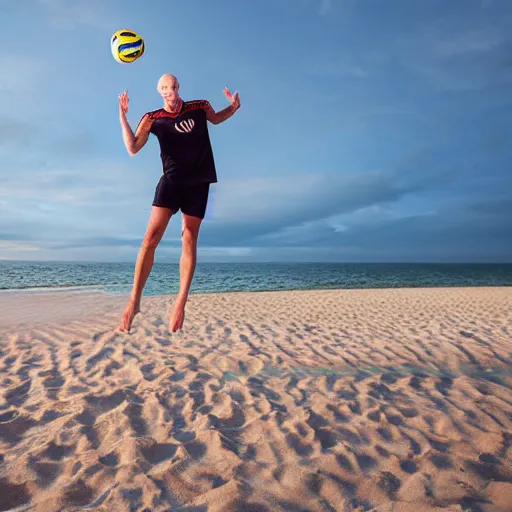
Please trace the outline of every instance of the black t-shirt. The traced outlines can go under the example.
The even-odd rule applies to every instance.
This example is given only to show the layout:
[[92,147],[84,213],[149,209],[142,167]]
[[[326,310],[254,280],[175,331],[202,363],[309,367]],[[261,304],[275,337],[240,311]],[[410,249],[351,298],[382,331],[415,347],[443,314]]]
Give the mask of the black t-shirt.
[[172,114],[162,108],[148,113],[155,118],[150,131],[159,139],[163,169],[163,173],[174,182],[185,184],[213,183],[217,182],[216,168],[209,136],[205,109],[209,107],[209,102],[205,100],[183,102],[180,113]]

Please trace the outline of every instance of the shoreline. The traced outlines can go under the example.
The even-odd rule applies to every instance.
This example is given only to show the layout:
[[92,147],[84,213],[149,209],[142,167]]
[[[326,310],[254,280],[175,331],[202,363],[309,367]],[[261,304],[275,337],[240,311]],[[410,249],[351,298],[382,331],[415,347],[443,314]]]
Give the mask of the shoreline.
[[[234,290],[196,291],[191,291],[190,294],[239,293],[283,292],[306,291],[320,291],[324,290],[328,291],[339,290],[391,290],[402,289],[463,288],[512,288],[512,284],[484,284],[462,285],[423,285],[413,286],[409,285],[405,286],[400,285],[396,286],[373,286],[363,287],[359,286],[347,287],[341,287],[337,285],[332,287],[289,288],[269,289],[258,289],[250,290],[246,289]],[[93,285],[47,286],[20,288],[0,288],[0,294],[5,293],[18,293],[22,294],[27,293],[85,293],[89,290],[100,288],[104,288],[120,286],[130,287],[132,285]],[[124,295],[130,291],[116,293],[103,290],[97,290],[97,293],[112,295]],[[162,294],[158,294],[144,295],[144,297],[158,297],[172,295],[171,293]]]
[[[0,290],[0,310],[8,313],[0,317],[0,328],[10,325],[6,317],[10,317],[11,325],[14,318],[22,320],[24,315],[31,317],[37,316],[40,321],[46,316],[46,323],[60,320],[53,314],[55,306],[59,308],[59,312],[69,320],[79,314],[79,310],[88,317],[95,314],[109,312],[114,308],[124,306],[130,292],[122,293],[111,293],[103,291],[56,289],[30,290]],[[473,290],[477,292],[494,291],[505,293],[509,290],[512,294],[512,286],[492,285],[480,285],[476,286],[447,286],[411,287],[353,288],[317,288],[278,290],[190,292],[187,309],[194,300],[203,297],[258,295],[315,294],[352,294],[370,297],[388,293],[408,293],[421,292],[432,293],[446,291],[460,292]],[[176,294],[156,294],[142,296],[142,303],[149,301],[171,301]]]
[[[42,324],[59,323],[80,318],[94,318],[99,315],[108,317],[112,322],[116,322],[116,315],[120,317],[130,293],[110,293],[102,291],[91,291],[47,290],[35,292],[12,290],[0,294],[0,329],[16,328],[22,326],[26,328]],[[418,293],[435,294],[441,292],[465,293],[469,292],[482,293],[512,293],[512,286],[433,286],[429,287],[353,288],[326,288],[279,290],[191,292],[187,305],[187,311],[194,307],[194,301],[206,298],[257,296],[283,297],[301,294],[316,296],[326,294],[337,294],[371,299],[385,294],[413,294]],[[176,294],[161,294],[157,295],[143,295],[142,299],[143,309],[145,303],[164,302],[171,303]]]

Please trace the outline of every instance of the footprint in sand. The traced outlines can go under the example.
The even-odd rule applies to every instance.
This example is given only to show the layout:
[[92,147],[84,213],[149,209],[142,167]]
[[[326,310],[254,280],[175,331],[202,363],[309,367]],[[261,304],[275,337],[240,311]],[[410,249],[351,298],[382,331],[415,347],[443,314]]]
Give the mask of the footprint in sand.
[[15,509],[27,504],[31,501],[32,497],[29,492],[27,487],[24,483],[19,485],[10,482],[6,479],[0,477],[0,510],[6,511]]

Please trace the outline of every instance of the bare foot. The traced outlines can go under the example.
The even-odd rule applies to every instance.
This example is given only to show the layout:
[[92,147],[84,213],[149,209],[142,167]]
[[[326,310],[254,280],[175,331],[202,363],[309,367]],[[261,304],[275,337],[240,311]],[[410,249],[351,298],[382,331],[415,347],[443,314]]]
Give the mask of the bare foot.
[[133,319],[136,314],[140,312],[140,302],[137,302],[130,300],[124,311],[119,327],[120,331],[129,332]]
[[170,319],[169,324],[169,331],[174,332],[182,328],[185,317],[185,307],[186,301],[180,300],[176,300]]

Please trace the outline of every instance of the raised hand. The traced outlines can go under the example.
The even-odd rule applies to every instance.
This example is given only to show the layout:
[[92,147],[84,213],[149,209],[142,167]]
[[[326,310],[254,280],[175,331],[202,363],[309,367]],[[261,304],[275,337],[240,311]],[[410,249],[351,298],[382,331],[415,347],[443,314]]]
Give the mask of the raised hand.
[[240,100],[238,91],[233,97],[233,94],[226,88],[224,88],[224,93],[234,108],[236,110],[240,108]]
[[118,97],[119,101],[120,113],[126,115],[128,111],[128,106],[129,102],[128,91],[124,91],[120,93],[119,92]]

